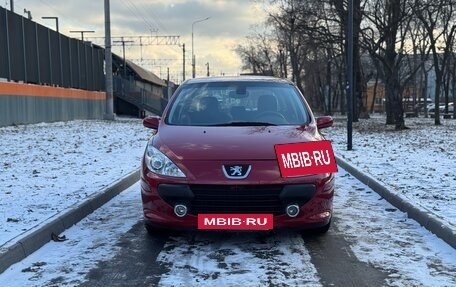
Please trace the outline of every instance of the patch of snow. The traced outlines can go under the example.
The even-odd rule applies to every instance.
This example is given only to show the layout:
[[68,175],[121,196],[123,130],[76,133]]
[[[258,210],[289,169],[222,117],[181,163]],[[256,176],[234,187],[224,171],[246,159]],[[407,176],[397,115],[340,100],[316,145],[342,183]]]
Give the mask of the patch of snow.
[[0,248],[12,243],[14,239],[41,223],[103,189],[121,177],[128,174],[140,166],[140,160],[152,130],[144,128],[139,119],[119,118],[115,121],[89,121],[79,120],[75,121],[4,127],[0,129]]
[[53,286],[77,286],[85,281],[85,274],[95,267],[99,260],[109,260],[122,248],[117,245],[117,239],[125,233],[142,218],[142,211],[139,193],[139,182],[127,189],[90,215],[64,232],[61,236],[65,235],[67,241],[57,242],[50,242],[20,262],[13,265],[8,269],[0,274],[0,282],[8,282],[7,285],[1,284],[2,286],[15,287],[28,286],[32,287]]
[[335,125],[322,131],[331,140],[335,153],[385,185],[388,189],[405,197],[414,205],[428,211],[441,219],[456,232],[456,194],[455,190],[456,182],[456,135],[456,120],[442,120],[442,126],[434,126],[434,119],[428,118],[406,118],[406,124],[410,129],[395,132],[394,126],[385,126],[385,116],[374,115],[371,119],[362,119],[358,122],[353,124],[353,150],[347,151],[347,123],[345,118],[335,117]]
[[334,208],[336,221],[333,226],[338,232],[343,233],[345,237],[351,244],[351,249],[360,260],[371,264],[378,268],[386,271],[391,274],[387,280],[388,286],[456,286],[456,250],[422,227],[416,222],[408,218],[406,214],[398,210],[366,186],[358,181],[344,170],[339,168],[336,183],[336,194]]
[[310,256],[302,238],[297,234],[279,235],[244,233],[218,233],[212,234],[200,233],[193,235],[174,237],[169,240],[156,260],[170,269],[168,273],[164,274],[159,282],[160,286],[321,286],[316,269],[310,261]]

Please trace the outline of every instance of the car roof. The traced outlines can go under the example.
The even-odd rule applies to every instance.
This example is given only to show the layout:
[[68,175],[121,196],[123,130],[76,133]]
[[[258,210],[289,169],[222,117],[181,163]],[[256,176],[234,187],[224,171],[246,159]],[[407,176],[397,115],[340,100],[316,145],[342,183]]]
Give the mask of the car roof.
[[248,75],[250,76],[227,76],[209,77],[197,78],[186,80],[183,84],[203,83],[220,82],[228,82],[243,81],[250,82],[254,81],[263,82],[273,82],[277,83],[292,84],[293,86],[293,83],[286,79],[279,78],[268,76],[254,76]]

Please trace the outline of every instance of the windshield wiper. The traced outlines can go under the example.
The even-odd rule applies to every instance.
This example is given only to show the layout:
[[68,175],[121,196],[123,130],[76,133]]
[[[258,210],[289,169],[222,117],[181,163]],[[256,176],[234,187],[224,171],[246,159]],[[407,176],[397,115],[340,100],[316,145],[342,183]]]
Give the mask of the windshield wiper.
[[228,123],[215,124],[211,126],[277,126],[276,124],[265,122],[226,122]]

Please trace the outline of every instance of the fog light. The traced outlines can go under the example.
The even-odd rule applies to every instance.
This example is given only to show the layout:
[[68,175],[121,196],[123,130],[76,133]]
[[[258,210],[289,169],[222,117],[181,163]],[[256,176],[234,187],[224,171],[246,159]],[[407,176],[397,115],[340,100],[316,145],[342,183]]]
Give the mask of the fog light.
[[184,205],[180,204],[176,204],[174,207],[174,211],[175,215],[179,217],[183,217],[187,214],[188,208]]
[[286,208],[286,212],[289,217],[295,217],[299,214],[299,210],[300,210],[298,205],[288,205]]

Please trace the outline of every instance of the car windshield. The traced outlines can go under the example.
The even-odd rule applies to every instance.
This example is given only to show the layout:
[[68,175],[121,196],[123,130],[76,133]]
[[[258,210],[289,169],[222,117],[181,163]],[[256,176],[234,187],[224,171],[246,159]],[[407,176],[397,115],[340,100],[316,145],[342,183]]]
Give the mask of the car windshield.
[[182,85],[172,101],[165,122],[170,125],[209,126],[247,126],[270,125],[304,125],[310,121],[309,113],[303,97],[293,85],[287,83],[260,81],[222,81],[218,82],[190,83]]

